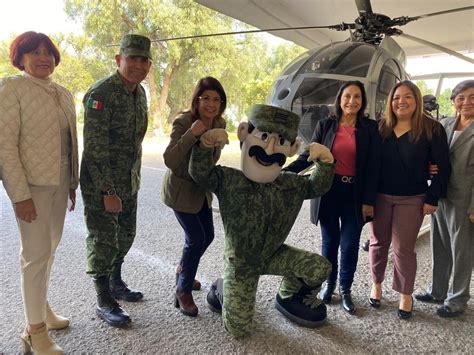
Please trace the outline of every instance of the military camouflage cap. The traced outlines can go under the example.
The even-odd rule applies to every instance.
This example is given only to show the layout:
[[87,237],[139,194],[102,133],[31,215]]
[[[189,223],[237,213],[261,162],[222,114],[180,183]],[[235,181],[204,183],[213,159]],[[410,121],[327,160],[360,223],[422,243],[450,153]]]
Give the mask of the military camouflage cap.
[[150,52],[150,48],[151,44],[150,39],[144,36],[135,34],[127,34],[122,38],[120,46],[120,54],[136,56],[142,56],[147,58],[152,59],[151,53]]
[[299,120],[300,120],[298,115],[294,113],[278,107],[262,104],[258,104],[251,107],[248,116],[250,121],[258,130],[281,134],[286,139],[292,142],[295,140],[298,132]]

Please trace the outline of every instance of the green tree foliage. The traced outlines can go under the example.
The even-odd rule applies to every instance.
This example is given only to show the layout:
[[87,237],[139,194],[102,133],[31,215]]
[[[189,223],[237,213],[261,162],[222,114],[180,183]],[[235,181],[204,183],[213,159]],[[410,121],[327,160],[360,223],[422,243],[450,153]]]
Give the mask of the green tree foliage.
[[445,89],[441,94],[438,99],[438,100],[440,115],[445,115],[443,116],[451,117],[455,116],[455,109],[453,103],[450,99],[451,94],[451,90],[449,89]]
[[19,70],[13,67],[9,59],[9,52],[10,54],[9,47],[12,40],[13,39],[10,39],[0,42],[0,78],[7,76],[9,76],[19,74]]
[[[74,97],[79,100],[93,81],[110,71],[105,62],[97,60],[97,53],[92,52],[89,38],[82,36],[66,36],[62,34],[50,35],[52,40],[57,46],[60,52],[61,60],[59,64],[54,70],[53,77],[56,82],[70,90]],[[9,39],[0,43],[0,77],[20,74],[21,72],[12,65],[9,60],[9,47],[15,36]]]
[[[450,89],[445,89],[437,98],[437,102],[439,105],[439,116],[445,116],[450,117],[455,115],[455,109],[453,104],[450,99],[451,91]],[[433,90],[428,89],[427,85],[425,81],[419,80],[421,81],[416,81],[416,84],[420,90],[423,96],[429,94],[434,95]]]
[[284,68],[295,58],[305,51],[303,47],[293,44],[283,43],[270,51],[268,55],[264,57],[261,66],[260,64],[261,69],[255,77],[245,85],[245,104],[247,107],[255,103],[263,103],[267,100],[268,96],[271,91],[271,87],[275,79],[282,73]]
[[108,46],[119,43],[121,37],[127,33],[137,33],[148,36],[153,42],[154,66],[147,79],[151,104],[150,112],[154,128],[161,132],[167,130],[169,123],[178,111],[189,106],[191,95],[196,82],[199,78],[210,75],[219,79],[226,90],[230,111],[238,122],[250,104],[263,102],[271,84],[274,69],[284,66],[283,59],[290,60],[284,56],[273,64],[269,58],[271,52],[261,36],[231,36],[163,42],[156,41],[163,38],[239,30],[245,26],[225,16],[197,4],[190,0],[65,0],[65,10],[72,19],[83,23],[86,33],[104,61],[111,57],[118,51],[118,46]]
[[84,36],[75,36],[71,35],[67,36],[61,34],[52,36],[53,41],[61,48],[61,64],[55,69],[54,77],[56,81],[66,86],[72,93],[76,97],[80,98],[87,90],[91,83],[95,81],[95,78],[103,76],[109,72],[112,63],[96,60],[97,53],[91,50],[90,40]]
[[420,90],[422,95],[422,96],[430,94],[433,95],[433,91],[430,89],[428,89],[426,82],[422,80],[419,80],[415,82],[415,83]]
[[[64,0],[64,8],[69,17],[83,25],[84,35],[49,34],[60,50],[61,62],[54,72],[54,80],[69,89],[79,102],[87,88],[94,82],[113,72],[116,66],[114,59],[121,37],[127,33],[137,33],[145,35],[152,39],[154,63],[145,84],[150,94],[150,128],[163,133],[169,129],[170,123],[178,111],[190,107],[190,101],[194,87],[198,79],[205,76],[213,76],[219,79],[225,88],[228,99],[228,108],[226,112],[230,128],[235,127],[245,115],[250,105],[265,102],[273,81],[290,61],[304,50],[300,47],[286,43],[274,48],[269,45],[262,35],[242,35],[162,42],[156,41],[161,38],[242,30],[248,26],[197,4],[191,0]],[[0,77],[21,73],[8,62],[9,46],[13,38],[0,43]]]

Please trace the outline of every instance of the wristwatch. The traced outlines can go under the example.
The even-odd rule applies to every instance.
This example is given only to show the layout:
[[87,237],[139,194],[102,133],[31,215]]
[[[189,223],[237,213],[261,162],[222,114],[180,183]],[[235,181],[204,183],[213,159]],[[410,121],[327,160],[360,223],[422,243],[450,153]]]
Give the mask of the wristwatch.
[[109,189],[105,191],[101,191],[101,195],[108,196],[114,196],[116,195],[116,191],[115,188],[109,188]]

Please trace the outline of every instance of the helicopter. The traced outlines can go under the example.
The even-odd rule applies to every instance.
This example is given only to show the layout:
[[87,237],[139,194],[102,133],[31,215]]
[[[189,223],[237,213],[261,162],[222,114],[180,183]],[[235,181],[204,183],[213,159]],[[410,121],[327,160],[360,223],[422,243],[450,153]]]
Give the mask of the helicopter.
[[[266,32],[273,33],[297,33],[293,37],[286,35],[281,36],[307,46],[306,39],[311,36],[301,36],[301,31],[316,29],[322,30],[349,31],[349,38],[310,49],[287,65],[283,72],[274,82],[266,103],[297,113],[300,117],[299,135],[306,142],[310,141],[315,126],[318,120],[327,117],[332,110],[337,92],[343,82],[349,80],[358,80],[364,83],[368,99],[366,112],[371,118],[378,119],[383,115],[389,91],[397,82],[411,78],[405,69],[406,63],[405,51],[392,37],[404,38],[452,55],[472,64],[474,60],[448,48],[404,33],[395,26],[403,26],[411,22],[437,16],[474,10],[474,6],[467,6],[414,16],[404,16],[393,18],[372,11],[371,0],[355,0],[358,16],[353,23],[346,23],[324,26],[311,26],[289,27],[211,34],[205,36]],[[268,11],[271,6],[282,7],[285,1],[271,4],[270,2],[241,0],[235,1],[196,0],[201,4],[238,19],[246,21],[240,13],[245,7],[250,24],[255,24],[265,13],[268,18],[274,14]],[[296,3],[303,4],[316,3],[317,1],[304,0]],[[295,7],[295,2],[286,2],[287,8]],[[284,13],[284,9],[279,8],[274,13]],[[349,1],[332,1],[332,3],[346,3]]]

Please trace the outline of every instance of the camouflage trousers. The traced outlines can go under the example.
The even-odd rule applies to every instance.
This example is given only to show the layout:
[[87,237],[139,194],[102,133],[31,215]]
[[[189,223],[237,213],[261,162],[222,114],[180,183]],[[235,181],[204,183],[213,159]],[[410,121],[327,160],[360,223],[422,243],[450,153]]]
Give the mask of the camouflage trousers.
[[88,232],[86,240],[87,248],[87,265],[86,272],[94,278],[109,275],[114,273],[114,269],[118,269],[123,262],[125,257],[132,245],[136,234],[137,195],[122,200],[122,212],[117,214],[105,212],[102,197],[99,201],[96,196],[88,196],[83,194],[85,219]]
[[326,258],[317,254],[292,247],[284,244],[278,250],[266,263],[246,271],[242,268],[232,265],[226,258],[224,274],[224,302],[222,315],[225,328],[233,337],[240,337],[248,335],[251,331],[257,288],[260,275],[279,275],[283,276],[279,291],[280,297],[287,298],[298,292],[304,284],[311,287],[321,285],[331,271],[331,265]]

